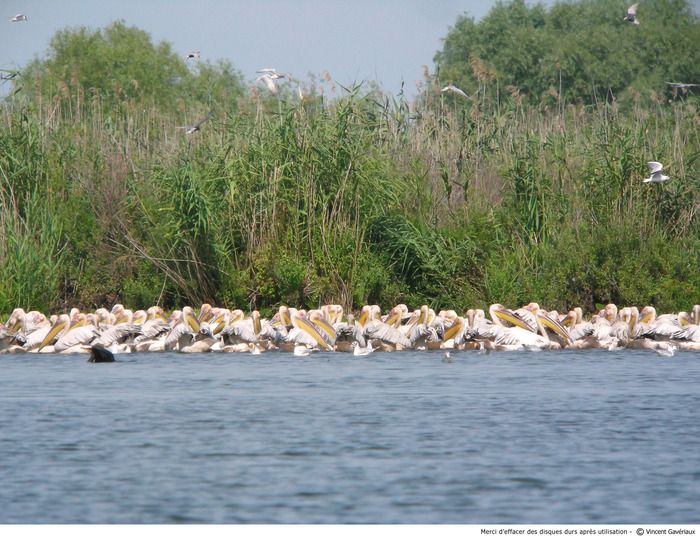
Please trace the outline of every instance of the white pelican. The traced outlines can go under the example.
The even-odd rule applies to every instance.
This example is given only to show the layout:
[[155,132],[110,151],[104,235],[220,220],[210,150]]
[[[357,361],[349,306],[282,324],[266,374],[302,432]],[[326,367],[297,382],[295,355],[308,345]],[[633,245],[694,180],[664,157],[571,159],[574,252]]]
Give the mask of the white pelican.
[[192,59],[195,60],[199,60],[200,58],[200,52],[199,50],[195,50],[188,53],[185,57],[185,61]]
[[443,348],[459,348],[466,340],[470,335],[468,332],[469,329],[467,320],[462,317],[457,316],[449,327],[443,332]]
[[19,22],[28,21],[28,17],[25,15],[20,13],[9,19],[11,23],[12,22]]
[[[517,315],[508,309],[506,309],[500,304],[492,304],[489,308],[489,312],[493,323],[489,328],[489,333],[483,332],[481,326],[486,326],[485,322],[481,322],[479,329],[479,334],[491,339],[502,349],[507,350],[525,349],[532,350],[541,350],[549,347],[550,343],[549,339],[538,334],[523,320]],[[514,325],[507,328],[506,323]]]
[[164,350],[179,350],[191,344],[194,340],[195,335],[200,331],[200,325],[195,316],[192,308],[186,305],[177,316],[175,311],[171,314],[171,318],[178,317],[174,320],[174,325],[162,342]]
[[323,332],[302,312],[295,309],[289,309],[293,327],[297,332],[290,331],[287,337],[288,341],[292,339],[298,344],[307,344],[312,341],[314,343],[312,346],[317,347],[323,350],[332,350],[332,345],[328,336]]
[[575,343],[584,339],[592,334],[594,329],[591,323],[583,320],[583,310],[579,307],[575,307],[569,311],[567,315],[562,322],[562,325],[568,329],[569,334]]
[[683,350],[700,350],[700,325],[692,322],[687,312],[678,312],[678,321],[684,331],[683,341],[678,341],[678,347]]
[[[71,327],[70,318],[67,314],[61,314],[38,348],[38,352],[70,353],[79,352],[83,352],[83,346],[92,342],[99,335],[95,327],[87,324],[86,315],[81,313],[76,316],[76,322]],[[55,341],[53,347],[47,346]]]
[[682,339],[684,335],[684,330],[679,323],[677,315],[662,315],[657,317],[655,308],[651,306],[645,306],[640,313],[640,320],[638,324],[637,336],[642,337],[649,337],[655,340],[663,340],[665,341],[677,339]]

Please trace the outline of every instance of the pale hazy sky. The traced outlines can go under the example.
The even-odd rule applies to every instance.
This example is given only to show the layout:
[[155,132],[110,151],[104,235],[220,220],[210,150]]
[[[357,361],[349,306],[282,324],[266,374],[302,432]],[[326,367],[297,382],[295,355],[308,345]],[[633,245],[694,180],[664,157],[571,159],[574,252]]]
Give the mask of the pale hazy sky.
[[[201,50],[202,60],[228,59],[250,81],[254,79],[256,68],[271,67],[294,74],[297,79],[306,79],[308,73],[321,74],[325,69],[343,86],[361,80],[378,80],[387,91],[397,92],[403,79],[408,94],[415,95],[415,84],[422,76],[422,65],[432,66],[433,55],[442,47],[442,39],[459,14],[466,13],[478,19],[486,14],[495,1],[457,0],[169,0],[0,0],[0,69],[20,68],[37,55],[44,56],[51,37],[56,31],[67,26],[103,27],[119,18],[148,32],[154,41],[168,40],[177,52],[184,54],[191,50]],[[19,12],[28,16],[29,22],[10,23],[8,19]],[[697,10],[700,0],[690,0]]]
[[[441,46],[441,41],[459,14],[466,13],[477,18],[486,14],[495,1],[459,0],[260,0],[253,1],[192,0],[0,0],[0,69],[20,68],[37,55],[44,56],[53,33],[67,26],[103,27],[118,19],[147,31],[154,41],[168,40],[177,52],[184,54],[191,50],[200,50],[203,60],[227,59],[251,81],[257,68],[271,67],[294,74],[297,78],[306,79],[308,73],[319,74],[326,69],[342,85],[362,80],[379,80],[387,91],[397,92],[403,79],[408,93],[415,94],[415,82],[421,78],[423,63],[431,67],[434,54]],[[19,12],[28,16],[29,22],[11,23],[7,20]]]

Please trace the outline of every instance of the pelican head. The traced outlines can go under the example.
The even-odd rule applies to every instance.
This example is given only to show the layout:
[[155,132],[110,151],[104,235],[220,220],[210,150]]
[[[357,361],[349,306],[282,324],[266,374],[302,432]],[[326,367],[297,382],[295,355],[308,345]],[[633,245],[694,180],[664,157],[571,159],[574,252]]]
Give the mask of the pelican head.
[[577,316],[576,312],[572,309],[570,310],[569,310],[566,316],[562,321],[561,324],[565,327],[569,328],[573,328],[576,324]]
[[208,303],[203,303],[200,308],[200,313],[198,319],[200,323],[208,321],[213,317],[212,312],[212,306]]
[[610,323],[614,323],[618,318],[618,308],[615,304],[611,303],[605,306],[603,315],[605,319],[607,319]]
[[147,309],[147,318],[148,320],[152,320],[158,318],[165,320],[163,309],[159,306],[152,306]]
[[652,306],[645,306],[642,310],[640,314],[641,317],[640,322],[643,323],[653,323],[656,318],[656,309]]
[[15,308],[12,312],[5,325],[7,329],[9,335],[14,335],[21,328],[24,321],[26,317],[25,311],[21,308]]
[[398,328],[400,326],[402,318],[402,311],[398,305],[392,308],[384,321],[387,325]]
[[114,315],[105,308],[99,308],[95,310],[95,314],[97,317],[99,324],[103,324],[112,325],[115,323],[116,319]]

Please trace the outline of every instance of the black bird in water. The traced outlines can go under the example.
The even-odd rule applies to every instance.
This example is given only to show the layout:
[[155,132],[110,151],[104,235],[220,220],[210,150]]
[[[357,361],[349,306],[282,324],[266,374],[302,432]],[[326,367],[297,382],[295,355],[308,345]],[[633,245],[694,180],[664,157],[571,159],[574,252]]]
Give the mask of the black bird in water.
[[99,346],[91,346],[90,359],[89,357],[88,362],[94,363],[98,363],[115,362],[114,355],[110,351],[103,347]]

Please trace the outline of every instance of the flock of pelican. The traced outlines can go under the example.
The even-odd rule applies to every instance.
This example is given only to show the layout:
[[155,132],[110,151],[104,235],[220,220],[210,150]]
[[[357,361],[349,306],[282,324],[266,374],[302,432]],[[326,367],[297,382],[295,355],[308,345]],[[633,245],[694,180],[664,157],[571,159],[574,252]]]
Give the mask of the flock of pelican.
[[247,315],[240,309],[231,310],[203,304],[197,313],[189,306],[173,311],[168,317],[159,306],[133,312],[120,304],[85,314],[75,307],[67,314],[52,315],[48,318],[40,312],[15,309],[6,322],[0,325],[0,353],[79,353],[103,349],[113,353],[176,351],[187,353],[219,352],[260,353],[277,350],[306,355],[313,351],[334,351],[365,355],[375,351],[424,350],[428,349],[497,351],[599,348],[610,350],[625,348],[652,349],[663,355],[672,355],[675,350],[700,350],[700,305],[694,305],[690,312],[657,315],[655,307],[623,307],[610,304],[585,321],[582,308],[574,308],[565,315],[541,309],[536,302],[512,311],[500,304],[490,305],[488,318],[482,309],[469,309],[462,317],[453,310],[434,311],[425,305],[413,311],[401,303],[384,315],[378,305],[365,305],[357,315],[346,313],[340,305],[328,305],[308,311],[283,306],[269,319],[263,319],[257,310]]

